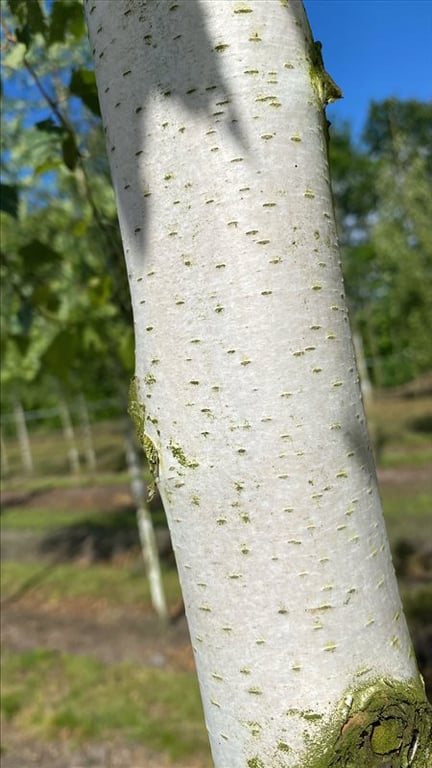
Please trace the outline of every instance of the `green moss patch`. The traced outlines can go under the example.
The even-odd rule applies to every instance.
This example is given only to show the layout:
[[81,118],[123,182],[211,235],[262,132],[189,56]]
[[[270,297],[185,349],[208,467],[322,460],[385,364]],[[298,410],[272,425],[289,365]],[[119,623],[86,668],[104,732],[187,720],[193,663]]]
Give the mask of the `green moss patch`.
[[428,703],[420,686],[404,682],[383,680],[378,680],[355,692],[351,699],[346,698],[345,703],[350,700],[350,705],[342,720],[342,726],[340,716],[335,716],[335,725],[328,728],[326,735],[317,741],[312,758],[304,762],[304,768],[430,768],[432,757],[432,708]]

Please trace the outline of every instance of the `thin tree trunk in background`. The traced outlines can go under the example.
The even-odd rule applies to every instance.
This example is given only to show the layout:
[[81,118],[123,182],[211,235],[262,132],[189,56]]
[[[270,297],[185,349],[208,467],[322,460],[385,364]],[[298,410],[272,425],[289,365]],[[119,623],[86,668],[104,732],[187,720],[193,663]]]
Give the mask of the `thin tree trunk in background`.
[[23,408],[21,402],[16,401],[14,405],[14,416],[18,441],[19,445],[22,464],[24,471],[28,474],[32,474],[34,466],[30,441],[28,433],[24,409]]
[[65,441],[68,447],[67,452],[70,467],[72,474],[79,474],[80,470],[80,463],[79,454],[76,443],[75,434],[68,405],[65,399],[61,396],[58,408]]
[[92,431],[87,404],[84,395],[80,395],[78,402],[79,414],[82,432],[84,440],[84,453],[88,468],[91,472],[95,471],[97,466],[96,457],[93,440]]
[[0,432],[0,440],[1,462],[1,472],[3,476],[7,475],[9,471],[9,463],[6,446],[3,436],[3,432]]
[[136,400],[131,407],[164,503],[177,559],[215,768],[363,768],[429,765],[431,721],[402,611],[388,545],[368,438],[342,283],[328,171],[324,104],[337,90],[323,68],[301,2],[214,0],[167,2],[163,0],[86,0],[86,10],[134,309],[136,344]]
[[130,478],[132,495],[136,506],[137,523],[141,546],[149,584],[152,605],[160,619],[165,622],[168,618],[168,613],[155,534],[151,517],[146,500],[147,491],[142,475],[142,469],[132,436],[128,429],[126,441],[126,457]]

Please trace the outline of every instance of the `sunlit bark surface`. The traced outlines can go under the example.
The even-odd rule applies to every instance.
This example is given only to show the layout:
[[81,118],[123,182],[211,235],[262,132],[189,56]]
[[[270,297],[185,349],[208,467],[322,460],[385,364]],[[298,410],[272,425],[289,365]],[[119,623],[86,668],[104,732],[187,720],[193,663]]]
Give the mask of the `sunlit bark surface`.
[[158,452],[158,484],[167,514],[178,564],[213,755],[216,768],[274,768],[312,764],[311,750],[337,709],[342,722],[349,721],[351,691],[383,678],[419,683],[391,563],[355,365],[342,281],[329,181],[323,104],[314,78],[309,27],[300,2],[209,0],[87,0],[86,9],[134,308],[137,382],[147,438]]

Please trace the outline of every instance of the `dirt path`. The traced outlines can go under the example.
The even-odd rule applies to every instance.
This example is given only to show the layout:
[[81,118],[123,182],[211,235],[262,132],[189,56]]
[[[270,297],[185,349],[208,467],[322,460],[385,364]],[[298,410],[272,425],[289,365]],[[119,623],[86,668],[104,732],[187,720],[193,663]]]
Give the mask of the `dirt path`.
[[126,660],[138,661],[142,664],[179,670],[194,670],[194,664],[187,626],[184,617],[164,628],[152,615],[133,609],[128,610],[107,608],[93,600],[79,599],[46,603],[38,602],[30,595],[26,595],[16,602],[2,605],[1,647],[17,651],[29,650],[36,647],[44,647],[59,651],[96,657],[106,663],[120,662]]
[[86,510],[103,509],[107,510],[118,509],[132,504],[132,498],[128,484],[115,484],[107,486],[58,487],[38,489],[31,491],[23,491],[10,489],[2,491],[0,501],[3,508],[20,506],[27,508],[38,508],[57,507],[61,509],[70,509],[79,512]]

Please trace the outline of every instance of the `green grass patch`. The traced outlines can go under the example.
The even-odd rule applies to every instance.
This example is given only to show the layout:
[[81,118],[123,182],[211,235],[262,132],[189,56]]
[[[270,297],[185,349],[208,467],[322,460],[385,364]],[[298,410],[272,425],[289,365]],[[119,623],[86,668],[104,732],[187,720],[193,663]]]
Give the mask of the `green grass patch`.
[[10,718],[23,731],[47,738],[53,738],[67,732],[75,741],[119,735],[125,739],[141,742],[173,759],[209,754],[197,682],[194,674],[151,668],[127,662],[119,664],[107,665],[96,659],[39,649],[19,653],[6,650],[2,661],[3,682],[2,709],[5,717]]
[[0,521],[2,528],[9,528],[31,530],[48,530],[71,526],[84,525],[107,529],[123,529],[127,527],[136,528],[136,513],[134,509],[127,509],[111,512],[107,512],[103,510],[78,511],[70,509],[62,509],[46,507],[36,508],[18,507],[7,509],[3,512]]
[[390,541],[393,544],[402,539],[420,539],[425,540],[432,537],[432,494],[426,493],[416,493],[393,487],[388,488],[384,486],[381,490],[385,520]]
[[100,512],[96,510],[88,513],[78,512],[66,509],[38,508],[27,508],[10,508],[5,510],[2,514],[0,522],[2,528],[9,528],[31,530],[48,530],[73,525],[77,525],[98,522],[98,524],[106,522]]
[[[4,509],[0,519],[0,525],[2,529],[46,531],[73,526],[80,526],[95,527],[108,531],[124,530],[128,528],[137,530],[136,510],[133,506],[108,511],[103,509],[80,510],[68,508],[46,507],[34,507],[18,506]],[[154,504],[151,513],[154,527],[167,527],[166,518],[162,506]]]
[[[114,605],[150,605],[150,597],[149,584],[144,571],[144,566],[141,562],[132,566],[124,567],[97,564],[88,566],[65,563],[49,566],[44,565],[39,562],[26,562],[4,561],[1,566],[2,599],[30,591],[43,600],[70,599],[79,598],[84,596],[102,600]],[[163,582],[168,604],[176,603],[180,598],[180,589],[176,569],[163,570]]]
[[2,479],[2,490],[7,491],[14,491],[27,492],[47,490],[58,488],[82,488],[98,486],[129,484],[129,476],[127,471],[111,472],[100,472],[88,474],[84,473],[78,475],[66,474],[48,474],[37,476],[24,477],[21,470],[17,477],[6,477]]
[[380,460],[380,466],[387,467],[422,467],[432,463],[432,449],[431,450],[428,443],[428,449],[404,451],[399,449],[397,450],[386,450],[383,454]]

